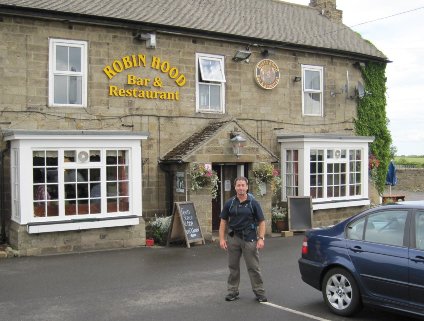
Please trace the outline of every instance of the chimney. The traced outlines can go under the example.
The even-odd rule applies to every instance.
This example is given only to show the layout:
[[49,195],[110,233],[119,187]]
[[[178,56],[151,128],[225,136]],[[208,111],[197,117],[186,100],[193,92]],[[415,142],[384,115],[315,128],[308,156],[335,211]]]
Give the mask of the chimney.
[[309,6],[313,8],[316,8],[321,14],[329,19],[334,22],[342,23],[342,10],[338,10],[336,7],[336,0],[310,0]]

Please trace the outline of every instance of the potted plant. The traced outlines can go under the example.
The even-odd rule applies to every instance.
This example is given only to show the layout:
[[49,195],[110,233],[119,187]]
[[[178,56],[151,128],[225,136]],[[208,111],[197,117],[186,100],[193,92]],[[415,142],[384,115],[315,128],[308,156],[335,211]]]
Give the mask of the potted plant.
[[273,232],[277,232],[278,233],[282,231],[288,230],[287,223],[287,208],[284,208],[279,206],[275,206],[271,208],[272,220],[272,226]]

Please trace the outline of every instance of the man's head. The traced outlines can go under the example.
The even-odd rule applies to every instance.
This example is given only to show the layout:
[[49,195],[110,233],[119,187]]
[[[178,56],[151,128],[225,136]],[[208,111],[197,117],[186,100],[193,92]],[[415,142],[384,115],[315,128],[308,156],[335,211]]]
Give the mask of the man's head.
[[237,195],[243,195],[247,194],[248,186],[248,180],[246,177],[240,176],[242,177],[237,177],[234,182],[234,185]]

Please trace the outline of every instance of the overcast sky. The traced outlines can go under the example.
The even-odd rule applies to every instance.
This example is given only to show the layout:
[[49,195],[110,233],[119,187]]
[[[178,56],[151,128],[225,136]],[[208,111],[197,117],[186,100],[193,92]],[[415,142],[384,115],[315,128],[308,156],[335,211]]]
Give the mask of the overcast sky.
[[[343,23],[359,33],[365,39],[370,41],[392,61],[386,68],[387,86],[387,115],[390,121],[389,127],[393,140],[393,144],[398,150],[398,155],[424,155],[424,30],[424,0],[337,0],[337,8],[343,11]],[[310,0],[284,0],[304,5],[309,5]]]

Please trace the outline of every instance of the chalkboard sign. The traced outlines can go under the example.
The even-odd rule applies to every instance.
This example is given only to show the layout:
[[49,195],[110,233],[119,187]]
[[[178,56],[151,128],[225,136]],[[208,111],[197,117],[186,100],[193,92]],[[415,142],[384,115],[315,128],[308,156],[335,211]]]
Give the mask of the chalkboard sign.
[[301,231],[312,228],[312,201],[310,196],[300,197],[302,196],[296,196],[298,197],[292,196],[294,197],[288,197],[288,215],[289,229],[296,231]]
[[175,202],[174,205],[172,220],[171,225],[168,236],[168,245],[172,242],[181,240],[185,240],[189,249],[190,247],[190,243],[199,242],[205,243],[199,223],[197,218],[197,214],[193,202]]

